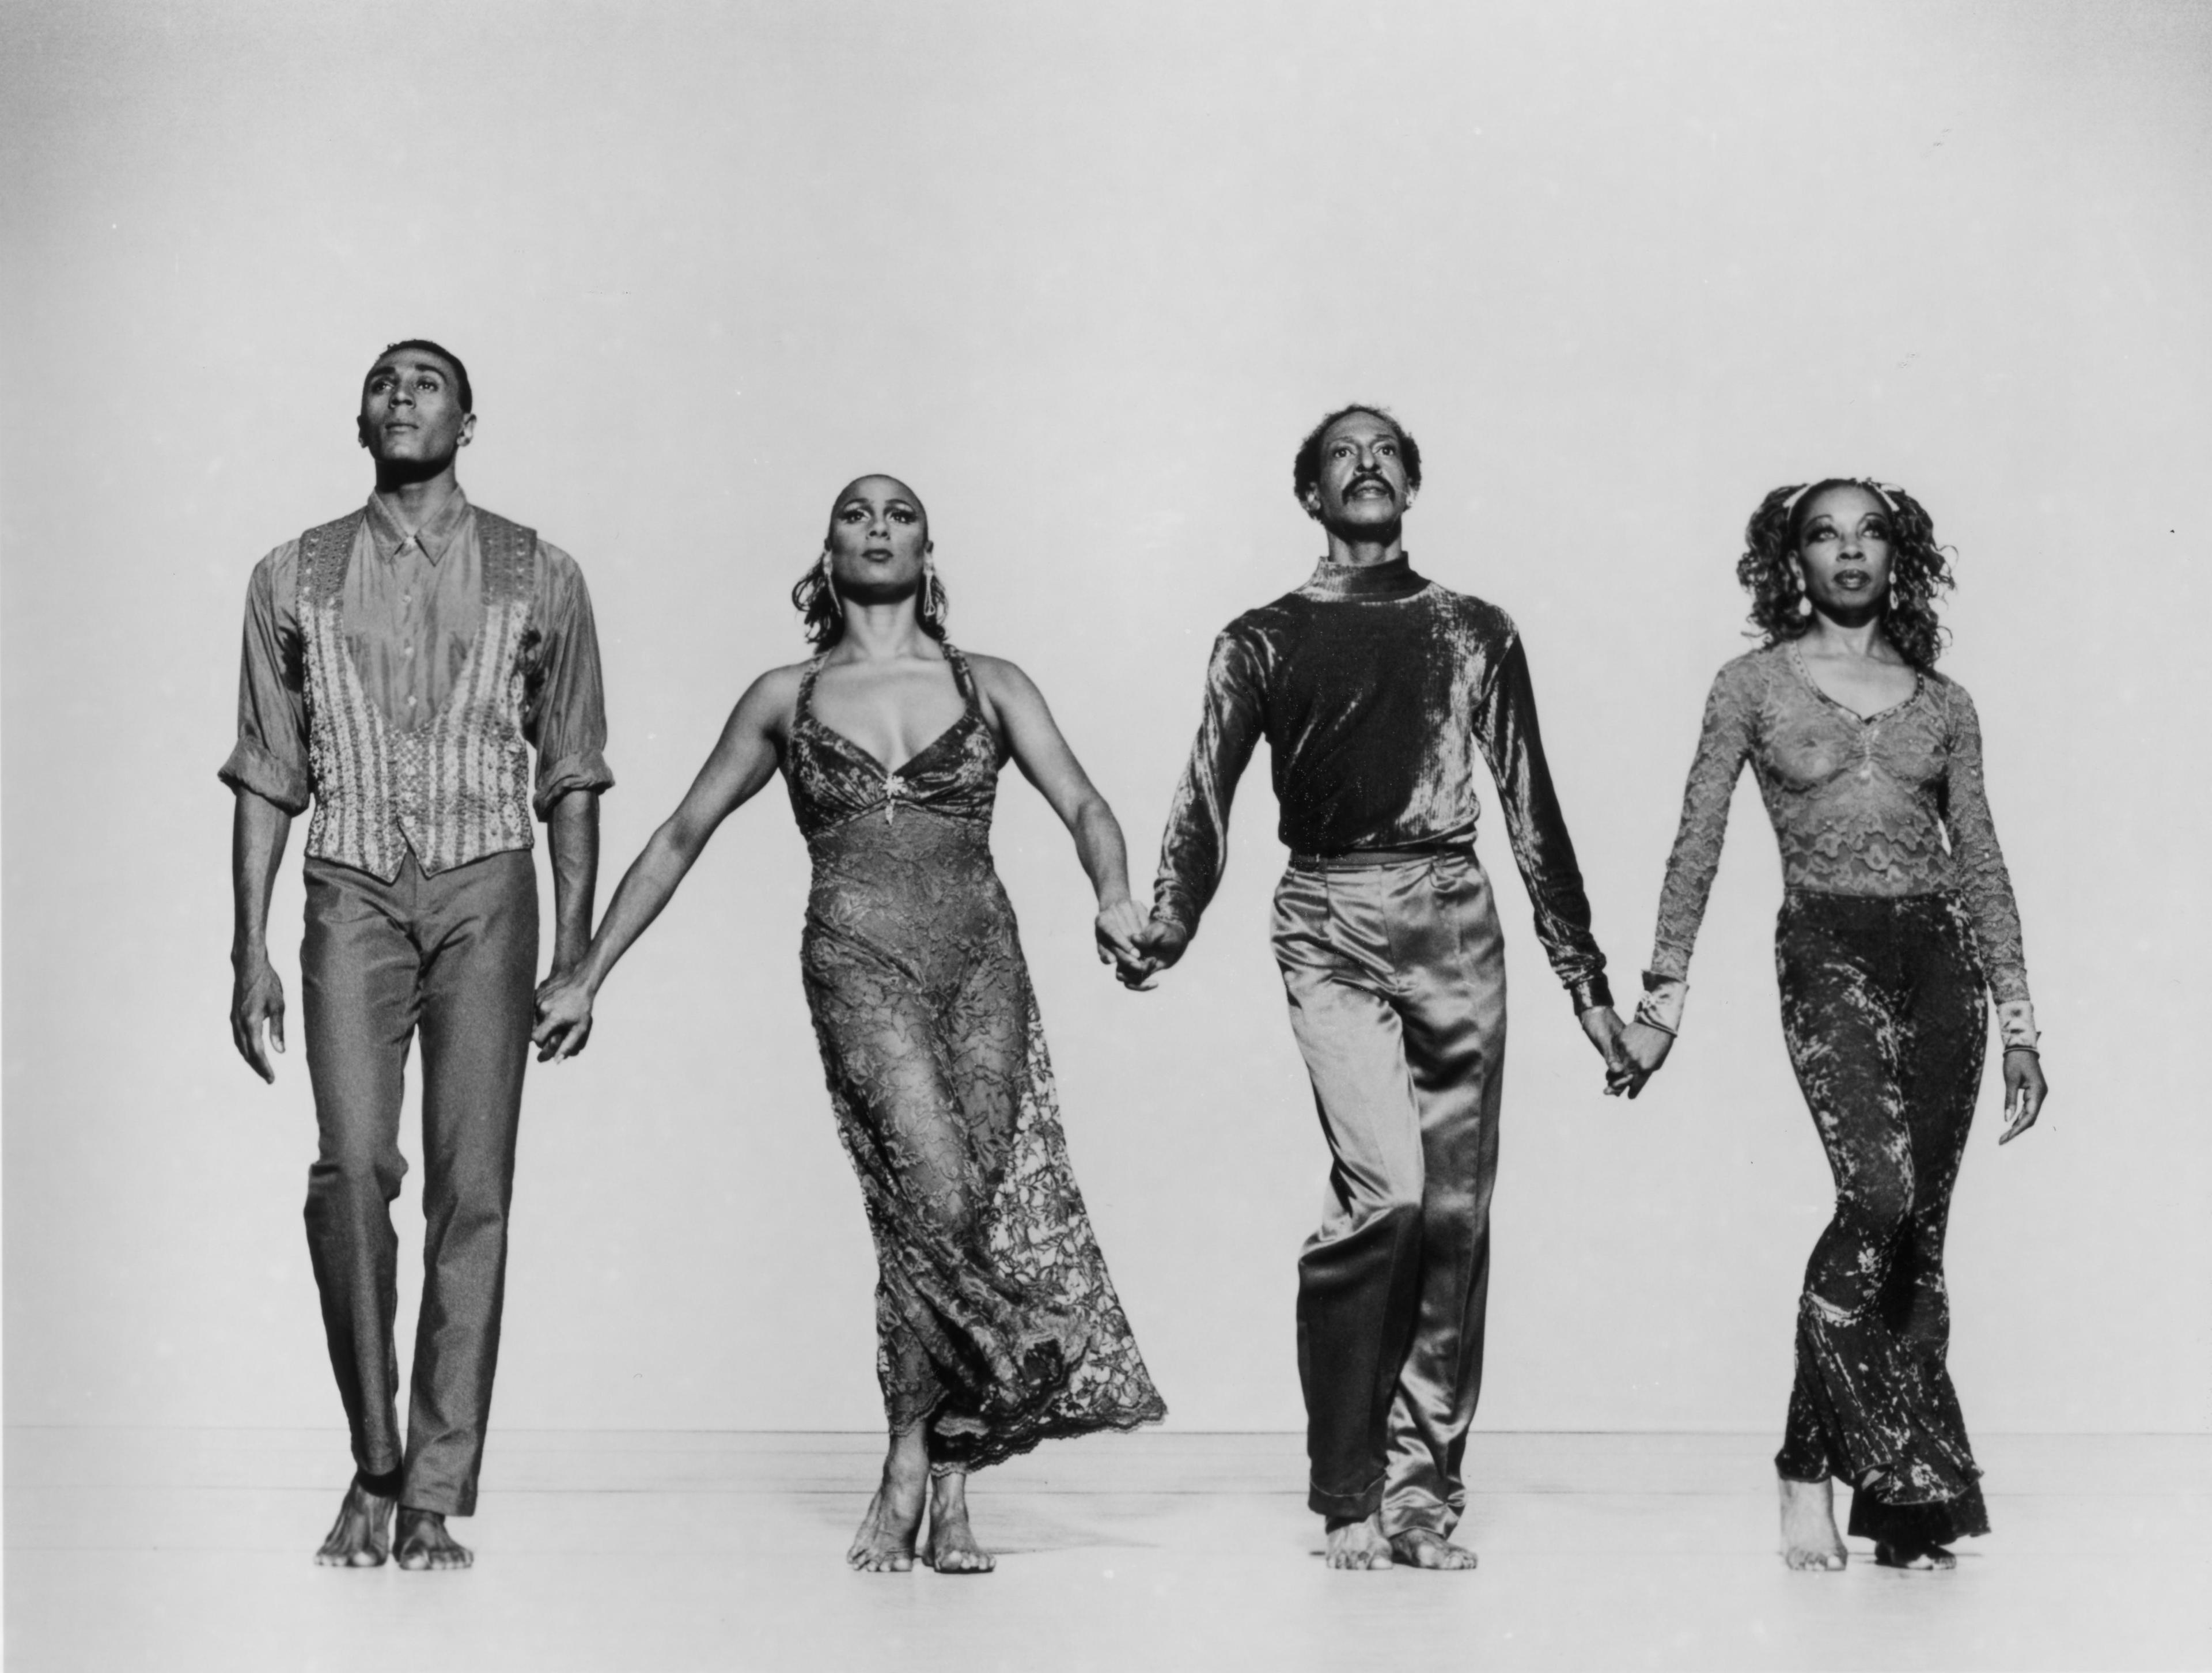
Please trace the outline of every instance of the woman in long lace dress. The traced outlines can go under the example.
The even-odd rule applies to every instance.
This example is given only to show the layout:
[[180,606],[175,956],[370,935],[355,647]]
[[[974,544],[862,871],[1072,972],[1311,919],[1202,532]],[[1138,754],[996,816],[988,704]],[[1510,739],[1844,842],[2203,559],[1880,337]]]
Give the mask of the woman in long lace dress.
[[1855,1487],[1849,1530],[1875,1542],[1876,1561],[1907,1567],[1950,1567],[1949,1542],[1989,1527],[1975,1464],[1946,1361],[1949,1322],[1942,1256],[1949,1204],[1978,1097],[1993,993],[2002,1043],[2008,1141],[2033,1123],[2045,1097],[2016,906],[1984,792],[1979,722],[1966,689],[1934,670],[1942,640],[1933,599],[1951,581],[1926,511],[1900,488],[1831,478],[1768,494],[1751,520],[1739,571],[1766,642],[1723,666],[1712,686],[1663,887],[1646,995],[1624,1042],[1633,1068],[1613,1090],[1635,1092],[1662,1062],[1681,1024],[1690,953],[1719,861],[1733,784],[1749,762],[1781,848],[1785,885],[1776,946],[1785,1043],[1832,1169],[1837,1207],[1808,1262],[1796,1326],[1796,1375],[1778,1467],[1784,1559],[1796,1569],[1841,1569],[1847,1555],[1832,1517],[1832,1478]]
[[988,842],[998,773],[1011,757],[1067,824],[1097,897],[1100,957],[1128,956],[1145,916],[1129,900],[1122,835],[1027,678],[1010,662],[963,654],[947,641],[922,502],[894,478],[857,479],[837,497],[821,561],[793,592],[818,654],[763,675],[744,693],[690,792],[628,871],[583,961],[540,989],[538,1039],[545,1057],[570,1056],[588,1032],[592,998],[616,962],[665,905],[720,822],[781,770],[814,865],[800,963],[840,1137],[858,1176],[879,1263],[878,1368],[891,1437],[880,1483],[847,1557],[856,1569],[908,1569],[927,1503],[930,1526],[922,1559],[941,1573],[981,1573],[994,1565],[969,1532],[965,1475],[1055,1437],[1130,1427],[1164,1414],[1115,1295],[1069,1166],[1036,1000]]

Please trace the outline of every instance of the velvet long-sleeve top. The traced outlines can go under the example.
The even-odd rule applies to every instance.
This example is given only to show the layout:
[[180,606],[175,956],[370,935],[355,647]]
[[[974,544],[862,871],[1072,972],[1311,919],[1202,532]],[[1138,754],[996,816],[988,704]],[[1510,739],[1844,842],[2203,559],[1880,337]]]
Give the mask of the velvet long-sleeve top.
[[[365,696],[394,731],[407,732],[441,710],[485,620],[483,557],[474,508],[458,487],[418,529],[409,530],[380,494],[368,496],[338,600],[343,636]],[[568,790],[605,790],[614,781],[604,755],[606,724],[598,642],[590,600],[579,566],[568,554],[541,538],[531,559],[532,606],[520,655],[527,684],[523,729],[538,757],[532,799],[540,818]],[[300,541],[294,538],[267,553],[252,574],[246,599],[236,744],[218,775],[227,785],[252,791],[293,815],[304,811],[314,793],[305,648],[298,605]]]
[[1170,808],[1155,889],[1155,911],[1191,932],[1216,891],[1226,861],[1228,821],[1236,786],[1258,741],[1269,742],[1282,842],[1297,855],[1333,858],[1367,852],[1450,851],[1471,845],[1477,828],[1476,757],[1488,765],[1547,954],[1579,1010],[1612,1002],[1581,874],[1544,756],[1528,661],[1516,626],[1502,609],[1430,582],[1402,558],[1373,567],[1322,563],[1304,587],[1233,621],[1217,638],[1209,663],[1200,727]]
[[1815,684],[1792,641],[1738,656],[1723,667],[1711,686],[1661,897],[1655,946],[1638,1017],[1673,1032],[1679,1027],[1692,952],[1719,862],[1735,782],[1749,762],[1779,844],[1785,887],[1858,896],[1948,895],[1958,903],[1997,1006],[2001,1031],[2008,1045],[2033,1045],[2036,1037],[2017,907],[1985,794],[1978,716],[1964,686],[1931,670],[1920,672],[1910,698],[1864,718],[1828,696]]

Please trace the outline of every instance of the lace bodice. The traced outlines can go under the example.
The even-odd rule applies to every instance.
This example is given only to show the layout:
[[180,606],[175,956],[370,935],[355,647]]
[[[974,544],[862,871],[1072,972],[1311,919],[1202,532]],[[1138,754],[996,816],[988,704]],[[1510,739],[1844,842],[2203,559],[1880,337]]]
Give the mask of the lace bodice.
[[945,652],[966,704],[961,717],[896,770],[890,770],[860,745],[814,717],[811,698],[823,659],[814,659],[802,676],[786,768],[787,782],[797,824],[810,843],[852,820],[876,813],[895,822],[900,806],[919,808],[988,830],[994,812],[997,776],[1005,759],[1002,747],[982,716],[971,669],[961,652],[948,643]]
[[1819,690],[1791,642],[1746,654],[1723,666],[1711,687],[1662,894],[1644,1015],[1663,1027],[1676,1023],[1692,952],[1720,858],[1735,781],[1749,761],[1779,844],[1785,887],[1859,896],[1953,895],[1971,928],[2008,1045],[2034,1042],[2018,910],[1984,794],[1981,742],[1976,709],[1964,687],[1934,671],[1922,672],[1911,697],[1863,719]]

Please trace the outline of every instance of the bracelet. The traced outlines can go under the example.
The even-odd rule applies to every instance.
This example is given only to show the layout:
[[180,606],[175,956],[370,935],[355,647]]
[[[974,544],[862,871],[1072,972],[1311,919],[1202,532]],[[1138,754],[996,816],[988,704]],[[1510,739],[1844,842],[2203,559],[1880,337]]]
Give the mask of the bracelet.
[[2007,1044],[2003,1049],[2007,1053],[2014,1052],[2022,1052],[2039,1058],[2039,1050],[2037,1046],[2022,1044]]

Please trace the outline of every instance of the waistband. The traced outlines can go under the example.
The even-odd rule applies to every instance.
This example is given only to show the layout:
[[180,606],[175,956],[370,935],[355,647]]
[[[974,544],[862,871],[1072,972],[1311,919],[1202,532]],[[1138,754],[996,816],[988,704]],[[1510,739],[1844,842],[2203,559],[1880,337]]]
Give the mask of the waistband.
[[1954,890],[1923,891],[1896,895],[1849,892],[1796,885],[1785,886],[1784,905],[1844,910],[1919,910],[1951,908],[1958,899]]
[[1320,873],[1370,870],[1393,867],[1430,863],[1438,859],[1473,859],[1472,845],[1434,848],[1405,848],[1352,850],[1328,855],[1291,852],[1289,860],[1290,869],[1302,872]]

